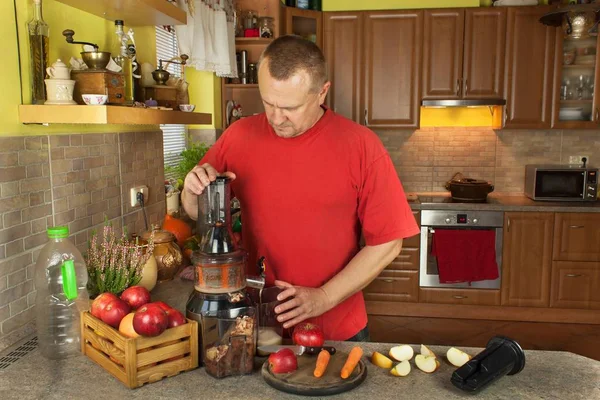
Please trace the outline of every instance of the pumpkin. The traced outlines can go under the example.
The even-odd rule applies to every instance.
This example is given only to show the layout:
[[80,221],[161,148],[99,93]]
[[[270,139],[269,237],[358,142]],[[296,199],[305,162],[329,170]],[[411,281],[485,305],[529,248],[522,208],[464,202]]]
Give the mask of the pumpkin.
[[192,230],[190,226],[184,221],[180,219],[174,217],[166,213],[162,228],[162,229],[170,232],[174,234],[177,240],[177,244],[182,248],[186,240],[192,236]]

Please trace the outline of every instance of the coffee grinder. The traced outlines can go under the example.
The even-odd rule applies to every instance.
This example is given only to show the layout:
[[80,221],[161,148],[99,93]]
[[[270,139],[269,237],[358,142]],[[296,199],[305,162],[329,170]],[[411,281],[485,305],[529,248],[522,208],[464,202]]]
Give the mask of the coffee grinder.
[[248,374],[252,372],[258,333],[258,319],[257,308],[247,292],[247,286],[261,290],[264,286],[264,272],[258,277],[246,277],[247,253],[239,247],[233,235],[231,224],[230,193],[230,178],[218,177],[198,197],[198,207],[197,230],[201,237],[199,250],[194,251],[191,258],[195,271],[195,288],[188,300],[186,307],[186,316],[199,322],[199,359],[205,365],[207,373],[218,378],[234,375]]

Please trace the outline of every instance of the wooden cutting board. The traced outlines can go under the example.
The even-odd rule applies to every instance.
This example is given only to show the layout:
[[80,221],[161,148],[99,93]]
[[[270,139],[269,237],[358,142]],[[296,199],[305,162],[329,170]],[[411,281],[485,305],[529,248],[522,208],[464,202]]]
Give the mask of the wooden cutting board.
[[324,375],[320,378],[315,378],[313,374],[316,362],[317,356],[306,355],[298,356],[298,368],[295,372],[280,374],[276,374],[271,371],[268,364],[268,360],[263,364],[261,372],[264,379],[269,385],[277,389],[288,393],[311,396],[326,396],[345,392],[359,386],[365,379],[367,375],[367,370],[365,362],[361,359],[351,375],[346,379],[342,379],[340,375],[343,366],[349,354],[342,352],[336,352],[331,358]]

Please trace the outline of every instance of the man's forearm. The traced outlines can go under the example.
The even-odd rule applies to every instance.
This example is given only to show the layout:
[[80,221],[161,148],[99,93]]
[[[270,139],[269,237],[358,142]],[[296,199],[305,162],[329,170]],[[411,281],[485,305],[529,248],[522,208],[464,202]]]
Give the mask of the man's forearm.
[[344,269],[321,287],[326,293],[332,308],[340,303],[355,293],[361,290],[380,274],[383,269],[393,261],[401,251],[403,240],[400,239],[375,246],[366,246],[357,253]]
[[198,196],[194,195],[183,188],[181,194],[181,201],[185,211],[193,220],[197,220],[198,212]]

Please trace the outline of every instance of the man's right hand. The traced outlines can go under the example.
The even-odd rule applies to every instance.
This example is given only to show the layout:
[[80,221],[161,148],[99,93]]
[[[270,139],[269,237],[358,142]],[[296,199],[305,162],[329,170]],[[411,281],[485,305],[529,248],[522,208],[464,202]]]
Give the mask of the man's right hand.
[[237,176],[232,172],[225,172],[221,174],[214,169],[210,164],[207,163],[195,166],[186,176],[184,182],[184,191],[187,191],[191,194],[200,195],[206,187],[220,175],[229,177],[233,180]]
[[207,186],[219,176],[226,176],[233,180],[237,177],[233,172],[225,172],[221,174],[214,169],[210,164],[206,163],[205,164],[196,166],[185,176],[183,191],[181,195],[181,202],[186,212],[192,219],[196,220],[198,211],[198,200],[197,195],[201,194]]

